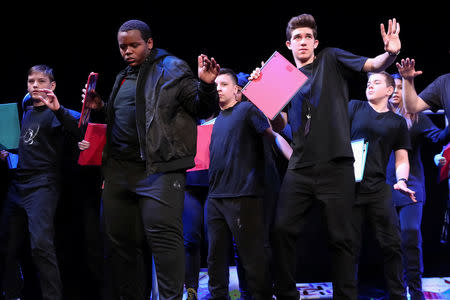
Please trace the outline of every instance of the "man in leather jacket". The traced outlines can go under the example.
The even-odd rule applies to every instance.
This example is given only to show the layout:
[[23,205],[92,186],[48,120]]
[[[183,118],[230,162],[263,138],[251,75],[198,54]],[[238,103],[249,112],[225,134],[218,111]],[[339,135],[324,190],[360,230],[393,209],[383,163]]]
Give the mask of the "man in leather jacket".
[[214,81],[221,67],[213,60],[202,54],[198,58],[198,79],[194,76],[187,63],[163,50],[155,48],[148,25],[138,20],[131,20],[124,23],[118,31],[118,41],[120,53],[129,66],[118,75],[108,102],[105,106],[99,97],[94,97],[90,108],[99,109],[106,109],[107,128],[107,140],[103,156],[103,168],[105,179],[103,196],[106,231],[111,244],[112,267],[114,284],[121,299],[144,299],[145,291],[144,269],[141,262],[143,246],[147,243],[154,257],[158,281],[159,295],[160,299],[181,299],[183,294],[185,259],[183,240],[182,216],[184,196],[185,170],[194,166],[194,159],[196,151],[196,126],[195,117],[201,118],[210,115],[219,104]]

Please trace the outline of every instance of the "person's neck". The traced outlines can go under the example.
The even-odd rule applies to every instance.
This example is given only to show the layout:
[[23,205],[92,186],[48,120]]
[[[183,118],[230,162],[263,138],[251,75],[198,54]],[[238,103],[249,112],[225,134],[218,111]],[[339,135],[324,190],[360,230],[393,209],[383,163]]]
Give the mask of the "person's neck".
[[391,102],[391,105],[394,110],[400,109],[400,104],[399,103],[395,103]]
[[297,68],[301,68],[314,62],[314,61],[316,57],[315,55],[312,55],[309,59],[305,60],[300,60],[296,58],[295,57],[295,61]]
[[381,99],[379,100],[368,100],[369,104],[376,112],[381,113],[389,111],[387,99]]
[[239,102],[236,100],[230,100],[230,101],[219,103],[219,106],[221,110],[225,110],[234,106]]

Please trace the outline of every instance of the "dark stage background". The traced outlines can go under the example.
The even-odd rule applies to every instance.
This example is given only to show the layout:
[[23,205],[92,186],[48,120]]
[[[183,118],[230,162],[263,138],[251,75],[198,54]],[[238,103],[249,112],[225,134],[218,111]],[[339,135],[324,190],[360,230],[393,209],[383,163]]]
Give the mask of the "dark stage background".
[[[54,68],[57,83],[56,94],[62,104],[71,109],[81,110],[81,90],[90,71],[99,72],[97,90],[105,99],[109,94],[116,75],[125,65],[119,54],[116,37],[117,29],[127,19],[141,19],[151,26],[156,47],[161,47],[186,61],[196,73],[196,57],[202,53],[215,58],[222,66],[249,73],[276,50],[292,61],[292,56],[285,46],[285,27],[290,18],[301,13],[310,13],[314,15],[318,24],[319,51],[325,47],[337,47],[362,55],[372,57],[384,52],[379,27],[380,23],[387,25],[388,18],[396,17],[401,26],[402,51],[399,58],[416,58],[418,69],[425,73],[415,80],[419,92],[436,77],[449,71],[450,57],[448,7],[434,5],[432,0],[420,6],[430,3],[430,7],[416,7],[410,2],[392,5],[388,2],[344,3],[330,5],[318,1],[311,5],[296,2],[270,1],[266,4],[223,1],[212,2],[164,3],[126,1],[101,7],[92,3],[75,2],[62,4],[40,3],[37,8],[21,7],[13,2],[10,9],[3,9],[0,15],[0,47],[2,62],[0,103],[20,102],[26,92],[26,72],[32,65],[46,64]],[[424,210],[423,225],[425,276],[450,276],[450,249],[439,242],[448,196],[447,183],[437,184],[437,169],[433,163],[433,156],[441,151],[442,147],[434,145],[424,145],[423,158],[426,170],[428,199]],[[298,280],[302,282],[330,281],[328,255],[320,218],[316,210],[311,213],[311,224],[299,241]],[[63,257],[72,261],[63,272],[66,289],[73,299],[80,289],[79,278],[81,273],[77,255],[79,232],[79,224],[66,221],[76,219],[76,212],[69,209],[77,206],[77,200],[65,195],[61,201],[62,209],[58,218],[59,233],[66,238],[60,244],[60,251],[66,251]],[[383,273],[376,244],[369,237],[362,256],[361,275],[363,281],[378,282]],[[363,99],[366,77],[355,78],[351,86],[352,97]],[[432,120],[441,128],[445,125],[443,115],[432,115]],[[7,182],[2,180],[1,192],[3,196]],[[6,170],[3,164],[1,172],[4,178]],[[389,67],[388,72],[396,72],[395,67]]]

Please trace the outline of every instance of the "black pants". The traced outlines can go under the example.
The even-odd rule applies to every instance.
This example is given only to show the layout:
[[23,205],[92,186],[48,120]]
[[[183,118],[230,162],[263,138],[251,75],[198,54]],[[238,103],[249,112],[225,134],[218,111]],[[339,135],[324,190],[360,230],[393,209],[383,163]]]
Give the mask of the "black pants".
[[117,161],[110,159],[107,163],[105,169],[105,184],[103,195],[106,232],[111,242],[111,255],[114,281],[121,299],[145,299],[145,283],[143,279],[146,269],[152,266],[142,266],[143,248],[143,243],[147,242],[155,262],[160,299],[182,299],[185,263],[184,253],[182,216],[184,196],[185,173],[163,173],[146,176],[144,165],[130,162]]
[[386,184],[381,190],[375,193],[367,194],[357,193],[355,205],[353,209],[353,225],[355,237],[354,238],[355,252],[357,256],[360,253],[361,245],[362,224],[366,221],[374,232],[376,240],[380,246],[383,257],[385,280],[390,299],[406,299],[406,291],[402,277],[403,273],[401,241],[400,231],[398,217],[391,196],[391,188]]
[[186,188],[183,214],[184,244],[186,260],[185,279],[185,285],[186,289],[191,288],[198,290],[200,266],[201,266],[201,252],[203,243],[206,239],[206,207],[208,191],[208,186],[191,186]]
[[351,216],[355,189],[353,163],[351,159],[340,159],[299,169],[287,171],[283,181],[277,207],[272,236],[272,245],[274,261],[274,291],[278,299],[298,299],[299,295],[296,286],[296,265],[295,261],[296,253],[296,241],[307,214],[315,202],[319,202],[325,218],[332,264],[331,272],[333,280],[333,299],[356,299],[355,260],[352,243]]
[[404,261],[404,276],[412,300],[421,300],[425,299],[422,289],[423,260],[422,257],[422,246],[421,223],[422,218],[423,202],[417,202],[397,208],[400,222],[402,245]]
[[77,250],[76,255],[81,257],[76,257],[82,265],[85,276],[81,283],[87,287],[89,291],[84,294],[84,298],[95,299],[102,299],[102,289],[104,286],[104,245],[104,238],[102,233],[101,210],[101,191],[102,179],[99,167],[95,166],[78,166],[78,171],[76,175],[80,181],[72,190],[75,196],[75,205],[71,207],[72,213],[77,213],[73,225],[80,230],[80,246]]
[[42,299],[47,300],[62,299],[62,286],[58,264],[54,244],[54,218],[59,196],[59,192],[57,181],[54,176],[42,174],[36,177],[31,177],[21,181],[13,180],[9,190],[8,195],[10,201],[7,207],[9,234],[5,267],[5,292],[7,296],[11,298],[18,297],[18,293],[21,285],[20,278],[17,273],[18,269],[20,250],[26,244],[24,239],[27,235],[27,226],[29,233],[32,257],[39,274],[40,285],[42,292]]
[[237,198],[224,198],[220,199],[212,198],[208,198],[207,211],[208,241],[209,242],[208,265],[209,282],[208,285],[211,299],[229,299],[229,263],[231,244],[233,240],[236,242],[242,266],[245,271],[246,280],[249,289],[254,299],[271,299],[271,291],[267,278],[268,272],[264,244],[263,206],[262,199],[254,197],[239,197]]

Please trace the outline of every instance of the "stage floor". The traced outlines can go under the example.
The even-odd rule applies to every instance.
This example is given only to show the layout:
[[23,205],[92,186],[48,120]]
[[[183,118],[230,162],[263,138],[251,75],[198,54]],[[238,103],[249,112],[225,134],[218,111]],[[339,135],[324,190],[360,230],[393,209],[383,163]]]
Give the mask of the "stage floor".
[[[423,288],[426,299],[450,299],[450,277],[443,277],[437,278],[423,278]],[[332,299],[332,286],[331,282],[324,282],[322,283],[298,283],[297,287],[301,294],[301,299]],[[231,300],[240,300],[240,295],[237,275],[235,267],[230,267],[230,280],[229,291]],[[205,269],[200,272],[199,288],[198,293],[199,300],[207,299],[209,295],[208,288],[208,275]],[[366,289],[360,290],[360,299],[380,299],[384,298],[384,291],[375,288],[373,289]],[[186,292],[183,298],[186,299]]]

